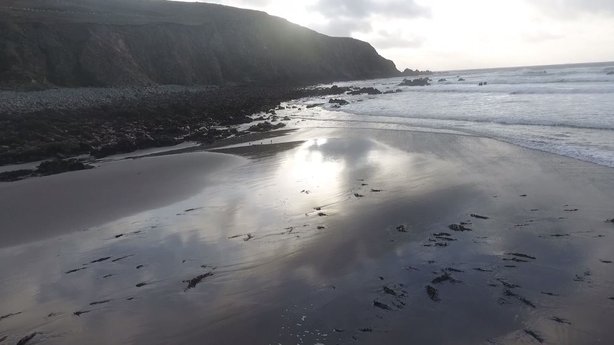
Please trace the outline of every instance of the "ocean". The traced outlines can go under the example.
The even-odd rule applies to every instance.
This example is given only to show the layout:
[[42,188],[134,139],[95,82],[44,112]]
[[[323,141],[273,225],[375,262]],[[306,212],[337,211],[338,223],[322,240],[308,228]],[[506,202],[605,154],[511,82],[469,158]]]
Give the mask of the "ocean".
[[326,103],[294,114],[304,120],[304,126],[378,128],[460,133],[488,137],[529,148],[553,153],[614,168],[614,62],[602,63],[527,67],[441,72],[431,75],[432,85],[421,87],[409,87],[397,86],[404,78],[397,78],[336,83],[340,86],[374,87],[383,92],[397,90],[402,92],[378,95],[363,95],[334,97],[348,100],[349,104],[336,108],[325,99],[310,99],[300,101],[312,104]]

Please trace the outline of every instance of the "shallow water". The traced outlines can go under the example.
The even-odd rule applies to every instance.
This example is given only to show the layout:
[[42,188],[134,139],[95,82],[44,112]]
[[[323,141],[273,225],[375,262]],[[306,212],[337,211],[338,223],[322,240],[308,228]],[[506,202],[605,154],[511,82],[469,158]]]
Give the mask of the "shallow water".
[[[346,86],[374,87],[382,91],[403,90],[399,93],[370,96],[363,95],[335,97],[347,100],[351,103],[336,110],[330,103],[323,106],[326,111],[317,112],[320,108],[310,110],[314,115],[305,117],[300,113],[294,114],[299,117],[319,121],[313,125],[318,126],[408,129],[458,131],[463,133],[487,136],[522,146],[541,150],[607,166],[614,167],[614,75],[607,74],[614,71],[614,63],[528,67],[486,70],[443,72],[430,76],[433,80],[432,85],[427,87],[399,87],[402,78],[343,83],[337,85]],[[328,102],[327,98],[307,100],[311,103]],[[482,82],[487,82],[483,87],[478,85]]]
[[[610,265],[614,226],[603,221],[610,215],[614,186],[610,170],[481,138],[388,131],[303,131],[283,139],[286,144],[236,150],[251,161],[222,171],[196,195],[184,201],[131,216],[94,229],[26,245],[0,249],[0,316],[19,313],[0,320],[0,338],[10,344],[31,333],[40,344],[202,344],[314,344],[489,343],[512,344],[535,342],[532,333],[552,344],[589,344],[614,341],[610,325],[614,317],[614,265]],[[467,222],[472,231],[454,232],[447,225]],[[439,302],[431,300],[425,289],[429,285],[437,289]],[[435,283],[446,271],[454,280]],[[472,213],[491,217],[487,219],[471,218]]]

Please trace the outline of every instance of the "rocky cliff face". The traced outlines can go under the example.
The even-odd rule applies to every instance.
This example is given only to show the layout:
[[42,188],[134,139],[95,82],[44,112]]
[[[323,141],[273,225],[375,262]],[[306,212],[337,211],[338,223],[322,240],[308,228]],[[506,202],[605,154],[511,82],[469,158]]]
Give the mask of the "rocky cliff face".
[[399,73],[392,62],[383,58],[367,43],[353,39],[329,37],[264,13],[210,4],[174,2],[155,0],[4,0],[0,5],[0,89],[25,88],[146,85],[157,84],[199,85],[216,84],[302,84],[338,80],[361,79],[393,76]]

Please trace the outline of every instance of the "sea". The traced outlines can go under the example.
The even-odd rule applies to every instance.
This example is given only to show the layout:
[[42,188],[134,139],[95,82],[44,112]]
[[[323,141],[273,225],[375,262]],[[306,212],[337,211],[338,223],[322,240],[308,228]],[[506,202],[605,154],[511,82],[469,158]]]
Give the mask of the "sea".
[[428,76],[432,79],[431,86],[398,86],[404,78],[397,78],[335,83],[339,86],[372,87],[387,93],[379,95],[343,95],[338,97],[350,103],[339,107],[321,98],[314,98],[302,101],[317,106],[302,111],[299,116],[307,123],[301,126],[379,128],[397,130],[412,130],[468,134],[488,137],[529,148],[544,151],[614,168],[614,62],[597,63],[438,72]]

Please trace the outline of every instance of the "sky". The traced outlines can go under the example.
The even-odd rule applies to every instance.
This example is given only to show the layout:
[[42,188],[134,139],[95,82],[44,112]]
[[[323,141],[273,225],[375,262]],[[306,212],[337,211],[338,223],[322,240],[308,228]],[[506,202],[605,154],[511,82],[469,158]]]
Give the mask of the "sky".
[[209,2],[264,11],[325,34],[335,36],[348,36],[367,41],[373,45],[381,55],[394,61],[399,69],[444,70],[553,64],[583,62],[614,61],[614,0],[291,0],[207,0]]

